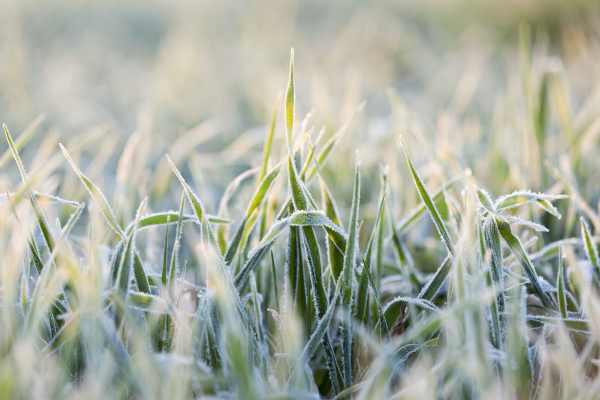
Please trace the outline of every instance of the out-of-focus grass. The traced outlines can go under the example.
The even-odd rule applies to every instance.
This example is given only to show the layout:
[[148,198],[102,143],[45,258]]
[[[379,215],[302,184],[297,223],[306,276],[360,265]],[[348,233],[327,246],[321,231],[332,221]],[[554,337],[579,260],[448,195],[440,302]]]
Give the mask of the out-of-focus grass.
[[[208,396],[247,398],[595,398],[598,391],[599,228],[599,123],[597,5],[584,1],[460,2],[263,2],[83,2],[56,0],[48,2],[7,2],[0,17],[0,108],[6,145],[0,159],[0,398],[187,398]],[[297,57],[286,71],[287,51],[293,45]]]

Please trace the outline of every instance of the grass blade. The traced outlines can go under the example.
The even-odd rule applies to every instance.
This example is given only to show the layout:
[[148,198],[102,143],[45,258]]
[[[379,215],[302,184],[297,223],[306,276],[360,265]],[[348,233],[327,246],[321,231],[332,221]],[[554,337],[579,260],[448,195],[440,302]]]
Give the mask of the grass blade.
[[551,297],[543,290],[534,266],[518,237],[513,234],[509,224],[507,222],[495,220],[501,235],[511,250],[515,255],[519,261],[526,273],[535,292],[545,306],[550,308],[554,308],[554,303]]
[[567,300],[565,282],[565,278],[566,276],[564,268],[564,261],[562,255],[562,251],[560,251],[558,258],[558,266],[556,286],[557,290],[558,303],[560,314],[563,319],[568,319]]
[[102,191],[86,176],[81,171],[66,149],[62,144],[59,144],[61,150],[64,156],[69,163],[71,167],[82,183],[92,199],[96,203],[109,226],[117,235],[121,239],[125,237],[125,235],[111,207]]
[[403,147],[405,158],[413,180],[419,194],[427,209],[437,231],[450,254],[454,255],[454,247],[447,228],[434,202],[428,193],[405,149]]
[[418,296],[418,298],[430,301],[434,300],[439,290],[448,277],[452,264],[450,256],[447,256],[444,260],[431,278],[421,290]]
[[581,230],[581,234],[582,240],[586,255],[593,268],[593,276],[595,281],[597,285],[600,285],[600,260],[597,248],[592,239],[592,236],[586,221],[582,217],[580,220]]
[[352,357],[352,317],[354,289],[355,284],[354,279],[356,260],[358,249],[358,225],[360,198],[360,172],[358,164],[355,169],[353,188],[352,203],[348,228],[348,239],[345,250],[344,257],[344,264],[342,273],[343,297],[343,304],[346,308],[345,312],[343,336],[344,386],[347,387],[351,385],[352,381],[353,358]]

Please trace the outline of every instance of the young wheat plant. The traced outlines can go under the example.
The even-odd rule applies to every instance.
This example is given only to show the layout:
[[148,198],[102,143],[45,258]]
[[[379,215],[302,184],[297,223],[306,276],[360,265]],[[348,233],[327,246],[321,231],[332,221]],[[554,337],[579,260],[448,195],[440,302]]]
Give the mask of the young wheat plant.
[[[568,161],[557,166],[545,164],[560,137],[550,135],[548,103],[561,93],[549,89],[558,77],[548,74],[527,80],[528,129],[537,147],[531,151],[531,189],[548,189],[542,193],[522,188],[497,197],[466,167],[431,174],[433,160],[412,157],[425,152],[409,130],[396,133],[393,146],[380,154],[390,165],[375,170],[342,152],[343,131],[316,133],[309,117],[298,123],[293,51],[282,110],[276,109],[267,130],[261,160],[226,186],[218,208],[201,183],[185,145],[176,144],[162,158],[156,173],[137,180],[147,185],[137,191],[125,188],[130,174],[136,174],[141,137],[132,138],[121,154],[115,197],[97,177],[97,164],[86,159],[78,142],[57,145],[56,139],[41,142],[31,166],[21,157],[40,121],[16,137],[4,126],[7,149],[0,165],[12,181],[12,191],[2,194],[0,221],[0,398],[102,398],[179,399],[212,397],[253,399],[314,398],[476,398],[599,398],[598,362],[600,331],[600,258],[597,247],[600,215],[579,188],[594,175],[585,170],[592,153],[573,140]],[[522,168],[509,153],[496,154],[508,165],[504,180],[518,175]],[[184,137],[199,143],[211,135],[199,129]]]

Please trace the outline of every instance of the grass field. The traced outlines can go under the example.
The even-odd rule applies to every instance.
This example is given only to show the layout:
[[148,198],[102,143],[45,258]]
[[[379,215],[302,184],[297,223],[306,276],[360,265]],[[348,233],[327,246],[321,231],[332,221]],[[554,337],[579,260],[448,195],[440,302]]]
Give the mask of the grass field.
[[600,157],[600,7],[586,1],[463,2],[459,0],[412,2],[246,2],[198,3],[50,1],[44,4],[6,2],[0,21],[0,119],[4,121],[0,168],[0,399],[173,399],[206,398],[279,399],[598,399],[600,391]]

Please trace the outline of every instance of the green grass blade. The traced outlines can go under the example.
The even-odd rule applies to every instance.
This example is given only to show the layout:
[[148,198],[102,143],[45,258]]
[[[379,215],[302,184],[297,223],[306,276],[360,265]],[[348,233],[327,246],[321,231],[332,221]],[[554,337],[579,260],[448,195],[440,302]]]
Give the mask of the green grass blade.
[[279,173],[279,167],[276,167],[268,173],[260,182],[254,194],[253,195],[246,211],[246,216],[249,217],[253,212],[259,208],[263,201],[266,195]]
[[137,286],[139,291],[143,293],[150,293],[150,287],[148,279],[141,259],[137,251],[134,252],[133,268]]
[[498,348],[500,347],[504,333],[504,314],[505,306],[504,283],[504,274],[502,262],[503,261],[500,239],[500,233],[494,217],[490,217],[485,220],[483,227],[483,234],[485,246],[489,251],[491,256],[490,265],[490,272],[492,283],[492,287],[496,294],[495,305],[496,309],[493,313],[494,321],[493,327],[497,330],[494,335],[497,341]]
[[[121,258],[117,277],[116,288],[117,292],[120,296],[122,301],[127,298],[128,294],[131,269],[134,268],[134,275],[140,274],[140,282],[138,282],[138,288],[145,293],[149,293],[149,286],[140,260],[138,268],[136,268],[136,258],[135,241],[136,229],[133,229],[126,238],[124,253]],[[138,208],[136,215],[136,224],[133,226],[137,226],[142,211],[145,206],[145,201],[143,201]],[[142,290],[142,286],[145,290]]]
[[430,301],[434,300],[439,290],[448,277],[452,263],[451,257],[447,256],[443,261],[429,281],[423,287],[419,293],[418,298]]
[[230,243],[224,256],[226,264],[230,264],[238,251],[239,247],[244,248],[249,234],[254,227],[258,215],[256,214],[273,182],[278,175],[279,171],[279,167],[276,167],[262,179],[257,188],[250,201],[243,219],[236,231]]
[[[45,116],[42,114],[32,121],[21,134],[9,149],[3,153],[0,157],[0,168],[4,166],[12,158],[14,158],[14,152],[17,152],[22,149],[25,145],[31,141],[37,131],[37,129],[45,120]],[[6,125],[4,123],[3,127]]]
[[566,293],[565,280],[566,274],[564,268],[564,261],[562,255],[562,251],[560,251],[558,258],[558,267],[556,285],[557,291],[558,303],[560,314],[563,319],[568,319],[567,302],[567,297]]
[[[421,216],[426,212],[427,208],[425,204],[421,204],[413,209],[397,224],[396,229],[399,233],[401,233],[407,230],[418,221]],[[450,188],[455,184],[462,178],[456,177],[443,185],[442,188],[437,191],[431,196],[434,204],[440,200],[446,190]]]
[[597,248],[593,241],[588,225],[583,216],[580,220],[581,230],[581,236],[585,252],[588,259],[592,266],[593,270],[593,276],[595,281],[597,285],[600,285],[600,260]]
[[328,232],[339,239],[345,242],[346,234],[341,227],[330,219],[321,211],[295,211],[289,218],[289,224],[293,226],[308,227],[323,227]]
[[516,256],[526,273],[535,292],[545,306],[550,308],[554,308],[554,303],[551,297],[543,290],[535,268],[521,242],[518,237],[513,234],[509,224],[507,222],[495,220],[501,235],[515,256]]
[[227,250],[224,256],[224,260],[226,264],[230,264],[235,256],[244,235],[245,228],[248,221],[245,217],[241,222],[236,231],[230,243],[227,247]]
[[111,207],[102,191],[86,176],[81,171],[66,149],[62,144],[59,144],[61,151],[75,173],[82,183],[92,199],[99,208],[103,216],[111,229],[116,233],[119,238],[125,237],[124,233]]
[[169,226],[167,225],[165,229],[165,233],[163,243],[162,263],[161,276],[161,282],[164,288],[167,284],[168,278],[168,252],[169,230]]
[[406,151],[403,149],[406,161],[414,183],[420,196],[426,207],[437,231],[450,254],[454,255],[454,247],[447,228],[434,202],[428,193],[424,185]]
[[[180,222],[179,213],[178,211],[166,211],[162,212],[158,212],[146,215],[140,218],[138,222],[137,231],[147,228],[177,224]],[[208,222],[212,224],[229,224],[230,220],[211,215],[207,215]],[[181,214],[181,223],[197,222],[197,219],[195,215],[185,214]],[[129,224],[125,230],[125,232],[129,232],[133,228],[133,224]]]
[[167,160],[174,174],[180,183],[184,190],[185,195],[189,203],[193,210],[198,223],[203,224],[207,222],[205,219],[205,213],[203,204],[186,181],[181,173],[168,155]]
[[294,71],[294,51],[292,48],[290,52],[289,74],[288,83],[286,91],[285,106],[286,132],[286,138],[288,149],[290,154],[292,154],[293,142],[293,133],[295,113],[295,94]]
[[244,287],[247,282],[250,272],[254,270],[262,260],[269,252],[270,249],[274,242],[289,225],[289,218],[276,222],[257,246],[253,249],[251,254],[248,259],[235,278],[235,285],[240,289]]
[[263,147],[263,153],[261,167],[258,177],[259,182],[263,180],[267,173],[269,166],[269,162],[272,150],[272,145],[276,130],[277,122],[277,107],[275,107],[272,113],[271,119],[265,143]]
[[318,322],[309,339],[306,343],[301,354],[301,358],[307,361],[311,358],[319,347],[319,345],[325,337],[326,335],[332,320],[337,306],[341,291],[341,285],[338,285],[334,295],[329,304],[327,310]]
[[355,267],[357,259],[358,245],[358,225],[360,198],[360,172],[358,164],[355,169],[353,188],[352,203],[348,228],[348,239],[344,255],[344,265],[342,273],[343,297],[343,303],[346,309],[346,315],[344,321],[343,338],[344,382],[344,386],[347,387],[351,385],[352,381],[353,359],[352,354],[352,316],[354,289],[354,281]]
[[[327,251],[330,270],[333,279],[336,283],[339,278],[343,269],[344,261],[344,254],[346,242],[335,236],[328,236],[327,245]],[[321,190],[323,202],[323,207],[325,210],[325,215],[335,224],[339,226],[341,224],[335,203],[323,179],[321,179]]]
[[[38,224],[39,227],[49,251],[52,252],[54,248],[54,239],[42,210],[39,207],[32,193],[28,190],[30,202],[35,213]],[[17,166],[22,182],[24,183],[28,182],[28,178],[26,170],[19,154],[17,146],[14,141],[6,124],[3,124],[3,131],[11,154]]]

